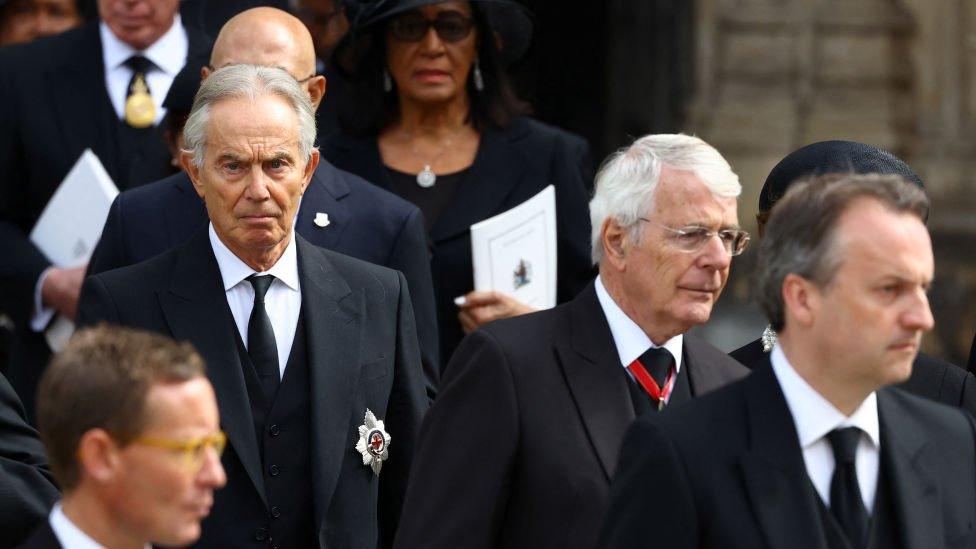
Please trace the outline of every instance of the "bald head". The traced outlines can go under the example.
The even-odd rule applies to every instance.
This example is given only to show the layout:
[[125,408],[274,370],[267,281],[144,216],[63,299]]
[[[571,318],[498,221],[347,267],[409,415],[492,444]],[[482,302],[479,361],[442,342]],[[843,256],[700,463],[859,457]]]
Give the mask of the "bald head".
[[315,56],[312,38],[308,30],[300,20],[284,11],[268,7],[259,7],[244,11],[230,19],[222,28],[214,44],[211,57],[211,67],[218,68],[233,64],[250,64],[282,68],[298,79],[304,79],[315,72]]
[[[316,108],[324,95],[325,89],[325,79],[321,76],[310,77],[315,74],[315,55],[312,37],[303,22],[283,10],[267,7],[259,7],[244,11],[230,19],[222,28],[213,47],[209,66],[214,69],[237,64],[249,64],[279,68],[284,70],[303,83]],[[205,80],[211,69],[203,68],[202,76]]]

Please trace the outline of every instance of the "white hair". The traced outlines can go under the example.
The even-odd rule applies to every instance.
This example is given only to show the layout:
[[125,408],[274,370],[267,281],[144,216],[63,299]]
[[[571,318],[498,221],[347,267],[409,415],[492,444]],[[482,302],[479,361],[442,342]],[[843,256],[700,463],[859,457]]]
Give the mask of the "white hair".
[[211,105],[221,101],[236,98],[245,98],[253,100],[263,95],[274,95],[287,100],[293,108],[298,118],[299,152],[306,162],[310,159],[314,146],[316,131],[314,112],[309,95],[292,76],[282,69],[246,64],[236,64],[217,69],[203,81],[195,97],[193,106],[184,128],[185,151],[193,154],[193,163],[199,168],[203,163],[206,141],[206,131],[209,121]]
[[717,150],[699,138],[682,134],[654,134],[641,137],[628,147],[618,150],[605,160],[596,176],[595,193],[589,205],[592,232],[591,239],[591,256],[594,264],[598,264],[603,258],[603,248],[601,240],[602,227],[606,218],[613,218],[621,227],[630,229],[630,237],[635,242],[639,242],[642,234],[638,226],[638,220],[652,210],[654,193],[657,187],[663,165],[676,170],[693,172],[716,197],[737,197],[742,193],[739,179],[728,163]]

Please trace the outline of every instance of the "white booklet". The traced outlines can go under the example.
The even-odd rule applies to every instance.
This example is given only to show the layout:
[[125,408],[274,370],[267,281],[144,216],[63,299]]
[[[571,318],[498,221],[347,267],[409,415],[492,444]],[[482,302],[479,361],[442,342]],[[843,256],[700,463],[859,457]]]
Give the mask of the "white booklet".
[[470,230],[471,234],[475,291],[497,291],[508,295],[528,305],[541,309],[553,307],[556,303],[557,250],[555,188],[551,184],[535,196],[507,211],[472,225]]
[[[46,205],[30,234],[30,239],[56,267],[68,268],[81,266],[87,263],[99,239],[112,202],[119,193],[118,189],[95,154],[87,148],[81,155]],[[52,349],[57,351],[66,343],[74,328],[72,321],[59,316],[46,330],[47,340]]]

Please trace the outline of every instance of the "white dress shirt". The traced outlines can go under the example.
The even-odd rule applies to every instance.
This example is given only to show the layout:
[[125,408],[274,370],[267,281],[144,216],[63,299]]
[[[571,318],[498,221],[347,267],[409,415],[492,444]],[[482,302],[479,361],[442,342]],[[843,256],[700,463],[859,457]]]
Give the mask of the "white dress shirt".
[[155,125],[159,123],[165,114],[162,104],[175,78],[185,65],[189,44],[187,34],[181,23],[180,15],[176,14],[170,29],[148,48],[141,51],[135,49],[118,39],[103,21],[99,26],[102,47],[106,86],[112,105],[121,120],[124,115],[125,100],[128,94],[127,88],[132,76],[132,70],[124,64],[132,55],[141,55],[153,63],[154,67],[144,76],[156,109]]
[[299,280],[295,238],[293,233],[283,254],[273,266],[266,271],[259,273],[247,265],[227,248],[217,235],[211,222],[209,226],[209,237],[221,275],[226,298],[241,338],[246,348],[248,339],[248,324],[254,301],[254,288],[245,278],[253,274],[271,275],[275,277],[265,297],[265,306],[274,331],[279,361],[279,374],[283,376],[294,338],[301,308],[301,294]]
[[[595,281],[596,294],[601,307],[607,319],[614,342],[622,367],[631,375],[627,368],[631,363],[642,355],[649,349],[662,347],[668,350],[675,359],[675,376],[679,372],[682,362],[683,335],[679,334],[659,346],[653,343],[642,329],[628,316],[620,308],[607,291],[599,275]],[[670,393],[666,400],[670,399]]]
[[[49,523],[54,533],[61,546],[65,549],[105,549],[104,547],[89,536],[74,524],[70,520],[64,513],[60,502],[56,502],[49,516]],[[150,549],[150,545],[146,543],[145,548]]]
[[835,466],[834,452],[826,435],[837,428],[857,427],[863,431],[856,450],[855,466],[862,499],[868,512],[872,512],[879,475],[880,435],[876,395],[873,391],[850,417],[845,416],[802,378],[794,369],[783,352],[781,346],[776,345],[770,356],[772,366],[795,424],[808,475],[824,503],[830,507],[830,486]]

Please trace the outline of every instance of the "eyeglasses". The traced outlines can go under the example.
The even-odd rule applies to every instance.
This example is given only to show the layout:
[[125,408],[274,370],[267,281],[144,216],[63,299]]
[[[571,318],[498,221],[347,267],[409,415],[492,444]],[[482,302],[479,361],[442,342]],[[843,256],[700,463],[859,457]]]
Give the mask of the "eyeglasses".
[[731,256],[741,255],[751,238],[748,232],[736,229],[727,229],[715,231],[704,227],[690,226],[679,229],[670,227],[642,217],[638,219],[662,228],[672,234],[671,241],[675,248],[683,252],[692,253],[701,250],[712,237],[718,236],[726,252]]
[[148,437],[140,437],[134,440],[133,444],[181,452],[184,466],[186,470],[194,473],[199,472],[205,461],[207,449],[213,448],[219,459],[226,445],[226,435],[222,430],[209,435],[194,439],[181,441],[168,439]]
[[390,36],[399,41],[414,42],[422,40],[430,28],[434,28],[438,36],[442,41],[451,43],[461,41],[469,36],[474,26],[473,20],[455,11],[443,11],[438,14],[435,19],[427,19],[421,13],[414,11],[402,15],[392,20],[389,27]]

